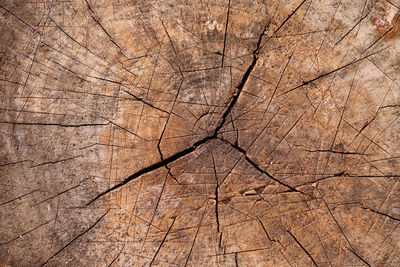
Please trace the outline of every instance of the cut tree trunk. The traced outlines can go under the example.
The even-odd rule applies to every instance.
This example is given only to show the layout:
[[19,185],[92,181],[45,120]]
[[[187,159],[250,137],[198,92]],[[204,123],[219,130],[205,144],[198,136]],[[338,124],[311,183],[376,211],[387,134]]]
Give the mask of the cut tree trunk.
[[0,266],[378,266],[400,266],[400,48],[400,1],[359,0],[319,0],[256,1],[244,0],[145,0],[127,1],[119,0],[27,1],[0,0]]

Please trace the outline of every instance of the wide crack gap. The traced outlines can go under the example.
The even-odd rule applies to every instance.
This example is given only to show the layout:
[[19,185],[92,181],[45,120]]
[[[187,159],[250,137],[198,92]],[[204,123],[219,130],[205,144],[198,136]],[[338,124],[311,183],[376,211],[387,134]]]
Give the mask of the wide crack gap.
[[196,150],[196,148],[215,138],[214,136],[209,136],[197,142],[192,146],[160,161],[151,165],[148,166],[134,173],[124,180],[110,188],[104,191],[98,195],[86,204],[85,206],[89,205],[101,197],[123,186],[133,180],[143,175],[158,169],[167,165],[168,164],[173,162],[191,153]]
[[[220,122],[214,130],[212,135],[206,137],[194,143],[194,145],[171,156],[142,169],[129,176],[124,180],[99,194],[85,205],[86,207],[103,196],[121,187],[135,179],[143,175],[165,166],[195,151],[197,147],[215,139],[219,139],[218,134],[221,129],[224,125],[228,116],[230,115],[232,110],[237,102],[251,74],[257,63],[258,57],[262,47],[262,40],[270,24],[270,21],[264,26],[263,30],[259,36],[256,45],[256,47],[253,51],[253,60],[242,77],[241,81],[236,87],[233,95],[225,111],[221,117]],[[290,191],[301,193],[308,196],[313,196],[300,191],[293,187],[284,183],[281,181],[275,178],[267,172],[263,170],[249,158],[245,155],[246,160],[259,171],[280,184],[290,189]],[[274,32],[270,38],[277,33],[288,20],[296,13],[306,0],[303,0],[300,4],[281,24]],[[236,145],[228,143],[239,151],[243,153],[243,149]]]
[[220,122],[213,132],[213,134],[202,139],[194,143],[194,145],[186,149],[176,153],[160,161],[150,165],[136,172],[125,179],[119,183],[97,195],[97,196],[88,202],[85,206],[87,206],[103,196],[121,187],[135,179],[143,175],[158,169],[167,165],[195,151],[197,147],[202,145],[213,139],[217,139],[218,133],[225,123],[226,119],[237,102],[240,95],[247,81],[257,62],[259,53],[261,48],[261,43],[264,35],[269,25],[269,22],[264,28],[258,39],[255,50],[253,52],[253,58],[252,62],[244,74],[238,86],[236,86],[234,94],[227,108],[223,114]]

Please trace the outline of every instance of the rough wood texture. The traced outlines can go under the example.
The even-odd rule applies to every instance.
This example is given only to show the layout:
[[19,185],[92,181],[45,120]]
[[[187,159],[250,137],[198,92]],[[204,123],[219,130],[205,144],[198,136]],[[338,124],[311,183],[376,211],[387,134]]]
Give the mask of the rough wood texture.
[[400,122],[400,25],[400,0],[287,0],[283,1],[217,0],[118,0],[26,1],[0,0],[0,176],[0,266],[314,266],[400,266]]

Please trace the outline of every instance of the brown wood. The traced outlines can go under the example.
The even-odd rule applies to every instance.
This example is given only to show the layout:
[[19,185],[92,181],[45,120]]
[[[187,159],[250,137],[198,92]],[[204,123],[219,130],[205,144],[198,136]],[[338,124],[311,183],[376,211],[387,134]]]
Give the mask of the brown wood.
[[400,26],[400,1],[300,0],[281,1],[215,0],[145,0],[128,1],[120,0],[26,1],[0,0],[0,266],[392,266],[400,266],[400,121]]

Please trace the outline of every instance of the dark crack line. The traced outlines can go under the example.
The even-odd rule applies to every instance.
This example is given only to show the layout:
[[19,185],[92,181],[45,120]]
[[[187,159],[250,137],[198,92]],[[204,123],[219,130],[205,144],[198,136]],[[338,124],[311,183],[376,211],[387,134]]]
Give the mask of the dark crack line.
[[[125,81],[118,81],[100,77],[95,76],[86,74],[86,77],[98,80],[115,84],[127,88],[129,88],[127,83],[122,83]],[[54,60],[51,60],[51,61],[65,70],[71,73],[77,77],[81,81],[88,82],[86,83],[92,84],[90,81],[84,78],[76,72],[65,66]],[[138,101],[139,101],[153,108],[163,112],[167,114],[167,112],[159,108],[154,106],[142,99],[123,89],[123,90]],[[115,96],[111,96],[99,94],[94,94],[86,92],[82,92],[80,91],[75,93],[84,93],[93,95],[97,95],[107,97],[113,97]],[[60,53],[63,53],[54,48],[44,43],[47,46],[51,48]],[[89,68],[93,68],[92,67],[82,63],[79,60],[78,62],[85,66]],[[100,57],[95,54],[89,50],[87,50],[95,56],[99,58]],[[132,73],[128,71],[131,75],[136,75]],[[105,62],[109,65],[111,64],[106,61]],[[75,58],[71,58],[76,61],[77,61]],[[68,35],[67,34],[68,37],[73,38]],[[76,92],[74,91],[68,91],[71,92]],[[66,56],[70,57],[71,56],[66,55]],[[83,47],[85,46],[80,45]],[[120,78],[119,76],[116,77]]]
[[31,162],[31,160],[20,160],[22,161],[11,162],[4,164],[0,165],[0,167],[8,166],[13,165],[14,165],[27,162]]
[[171,169],[172,168],[169,168],[166,164],[165,166],[168,171],[168,175],[178,184],[181,185],[181,184],[177,178],[172,174]]
[[173,220],[173,221],[167,231],[156,252],[152,259],[152,260],[149,265],[150,266],[152,265],[158,254],[166,240],[166,239],[172,228],[176,220],[176,216]]
[[163,27],[164,30],[170,42],[172,48],[175,55],[177,54],[174,44],[166,28],[164,22],[160,19],[162,18],[159,18]]
[[314,265],[318,267],[318,265],[311,255],[305,248],[298,240],[289,230],[285,229],[291,236],[295,241],[307,255],[311,260],[314,264]]
[[344,238],[350,247],[350,248],[354,250],[353,246],[352,245],[344,232],[341,226],[334,215],[333,214],[331,209],[328,204],[325,200],[325,199],[318,188],[317,189],[318,191],[321,197],[321,198],[325,205],[330,215],[334,221],[338,228],[342,234]]
[[108,266],[109,267],[111,267],[114,262],[116,261],[123,251],[125,247],[125,243],[124,243],[122,248],[119,252],[110,263]]
[[235,253],[234,256],[235,262],[235,266],[238,267],[239,267],[237,255],[239,254]]
[[0,78],[0,81],[11,83],[17,85],[22,86],[24,85],[16,81],[9,80],[2,78]]
[[230,121],[232,125],[233,131],[235,131],[235,144],[238,145],[239,139],[239,130],[235,125],[232,114],[230,114]]
[[365,264],[370,267],[371,267],[371,265],[359,255],[354,251],[352,249],[348,248],[347,249],[351,252],[360,260]]
[[373,118],[364,124],[360,130],[358,130],[358,132],[356,136],[357,137],[373,122],[376,118],[378,115],[381,108],[378,108],[378,111]]
[[373,210],[375,209],[365,207],[361,207],[362,209],[371,211],[372,212],[386,217],[396,221],[400,222],[400,218],[396,218],[388,214],[383,213],[379,211]]
[[[224,68],[229,68],[232,66],[224,66],[222,67],[219,65],[215,66],[214,66],[202,68],[193,69],[185,70],[179,70],[179,72],[172,72],[175,73],[180,73],[182,75],[184,73],[200,72],[212,70]],[[166,74],[172,74],[170,73],[163,73]]]
[[222,60],[221,67],[224,67],[224,63],[226,47],[226,43],[228,30],[229,18],[230,10],[231,0],[229,0],[228,4],[226,20],[225,28],[224,39],[222,55]]
[[338,151],[329,149],[325,149],[311,150],[306,149],[305,151],[307,152],[311,152],[311,153],[315,152],[319,153],[317,152],[330,153],[336,154],[349,155],[367,155],[363,153],[353,152]]
[[49,220],[39,225],[34,228],[31,229],[26,232],[25,232],[10,240],[3,243],[0,243],[0,246],[9,244],[10,243],[30,233],[43,226],[47,224],[53,220],[55,219],[50,219],[52,220]]
[[386,37],[386,35],[396,27],[399,22],[400,14],[398,15],[397,15],[396,19],[392,27],[391,27],[381,36],[368,46],[362,53],[364,53],[372,47],[382,39]]
[[[156,205],[153,212],[152,211],[152,216],[150,221],[148,224],[145,235],[144,240],[148,240],[148,236],[150,229],[150,228],[153,224],[154,218],[155,218],[157,214],[157,210],[159,206],[161,199],[165,189],[167,178],[169,174],[170,173],[167,173],[164,180],[160,193],[157,199]],[[139,255],[140,255],[143,253],[144,247],[145,244],[143,242],[142,246],[141,251]]]
[[292,16],[296,13],[307,0],[303,0],[296,8],[295,10],[291,12],[291,13],[280,25],[274,32],[272,35],[273,36],[281,29]]
[[190,258],[196,241],[198,236],[198,234],[200,230],[203,219],[207,209],[205,209],[203,213],[200,221],[196,231],[195,236],[193,240],[192,245],[188,254],[187,259],[186,257],[185,267],[187,266]]
[[325,77],[337,72],[348,67],[361,61],[368,58],[377,53],[381,51],[376,51],[376,52],[360,58],[333,70],[330,71],[322,74],[316,77],[304,82],[301,84],[295,87],[284,92],[279,95],[280,96],[287,94],[293,91],[303,87]]
[[253,58],[252,62],[242,77],[241,81],[240,82],[236,88],[229,104],[222,116],[221,121],[217,127],[215,128],[214,135],[216,137],[219,131],[223,126],[225,123],[227,117],[231,112],[237,101],[247,81],[257,62],[259,53],[261,48],[261,42],[269,24],[267,24],[264,28],[258,39],[258,41],[255,49],[253,52]]
[[[41,39],[41,43],[46,46],[60,54],[65,56],[82,65],[90,69],[93,69],[93,66],[88,66],[90,65],[86,64],[79,60],[79,58],[53,47],[42,40]],[[66,35],[69,39],[74,40],[72,41],[78,44],[78,45],[86,50],[94,56],[102,61],[108,66],[112,66],[113,65],[106,60],[106,59],[102,58],[93,52],[88,48],[81,44],[72,37],[59,26],[53,21],[55,23],[56,27],[60,27],[59,29],[60,31]],[[102,78],[95,77],[88,74],[85,75],[89,77],[96,79],[100,79],[101,80]],[[137,76],[136,75],[128,70],[122,66],[127,72],[135,76]],[[106,75],[100,71],[96,70],[97,74]],[[122,78],[119,76],[111,71],[111,73],[119,78]],[[113,81],[109,81],[113,83],[117,83],[119,82]],[[128,81],[125,81],[130,84],[132,84]],[[50,20],[52,20],[51,17]]]
[[80,185],[91,178],[87,178],[83,180],[76,185],[74,186],[64,190],[60,192],[53,196],[47,198],[31,206],[36,206],[42,203],[55,198],[72,190],[79,187],[80,186],[82,186]]
[[118,48],[120,53],[124,56],[127,57],[122,51],[121,47],[116,43],[112,37],[103,26],[95,16],[97,16],[96,15],[90,5],[87,0],[85,0],[87,6],[91,14],[92,19],[93,19],[107,36],[112,43]]
[[[103,81],[124,86],[128,85],[130,83],[126,83],[124,84],[122,83],[123,81],[122,82],[109,79],[96,76],[86,74],[86,78],[87,77]],[[67,69],[68,70],[72,72],[71,70]],[[53,62],[55,62],[54,60]],[[62,66],[61,64],[60,66]],[[99,74],[101,74],[100,72]],[[105,77],[107,77],[106,75]],[[119,76],[118,78],[120,78]]]
[[291,191],[294,192],[300,193],[310,197],[313,198],[312,196],[308,194],[298,190],[294,187],[287,184],[272,176],[271,174],[264,170],[256,163],[251,159],[249,158],[248,153],[247,151],[235,144],[233,144],[230,142],[224,139],[219,139],[229,145],[233,148],[239,152],[244,155],[245,160],[250,164],[257,170],[261,173],[266,175],[268,177],[274,181],[287,188]]
[[64,162],[78,158],[83,157],[83,155],[78,155],[73,157],[72,157],[59,160],[53,161],[45,162],[30,166],[30,168],[33,168],[49,164],[55,164],[59,163]]
[[[28,72],[27,77],[26,75],[25,81],[22,87],[22,92],[24,92],[32,73],[32,68],[35,62],[35,59],[38,53],[40,45],[42,39],[42,35],[40,33],[39,35],[39,39],[36,45],[35,51],[33,54]],[[22,112],[25,108],[32,94],[32,92],[30,92],[23,105],[15,120],[18,120]],[[49,14],[53,3],[53,1],[50,5],[49,11],[45,20],[42,28],[46,27],[47,21],[48,17],[49,19]]]
[[215,188],[215,203],[216,201],[215,208],[216,221],[217,227],[217,231],[219,234],[220,230],[219,213],[218,205],[219,199],[218,195],[219,187],[218,177],[217,174],[215,160],[212,149],[211,151],[211,154],[213,165],[214,174],[216,183]]
[[149,103],[143,99],[139,97],[136,96],[130,92],[124,89],[121,90],[123,91],[131,96],[136,100],[141,102],[146,105],[150,106],[150,107],[155,109],[159,111],[164,113],[168,113],[168,112]]
[[296,186],[296,188],[315,183],[325,180],[334,178],[335,179],[339,179],[343,177],[350,178],[363,178],[367,179],[372,178],[400,178],[400,175],[392,174],[394,175],[353,175],[349,174],[345,171],[341,171],[343,172],[336,173],[332,175],[325,176],[321,178]]
[[379,109],[392,108],[396,108],[400,107],[400,104],[390,104],[392,105],[387,105],[379,107]]
[[368,16],[376,4],[379,0],[376,0],[372,6],[367,13],[360,18],[358,22],[354,24],[352,28],[338,40],[335,44],[335,46],[339,44],[344,38],[354,30],[357,26],[358,25]]
[[283,71],[281,73],[277,83],[271,96],[268,103],[263,115],[262,119],[260,120],[263,120],[265,114],[266,114],[273,99],[279,86],[282,79],[287,69],[294,52],[294,50],[290,56],[289,56],[285,66],[284,67]]
[[[262,221],[258,216],[257,218],[258,222],[260,223],[264,232],[269,240],[270,241],[276,243],[274,244],[278,244],[283,248],[284,248],[280,241],[275,239],[272,239],[268,232],[267,231]],[[279,251],[280,253],[287,262],[290,266],[291,265],[289,261],[282,251],[280,249]]]
[[57,197],[74,189],[80,186],[80,184],[79,184],[77,185],[76,185],[70,188],[58,193],[54,196],[47,198],[33,205],[32,204],[32,208],[34,206],[36,206],[49,200],[53,199]]
[[[86,82],[90,84],[92,83],[88,80],[82,77],[76,72],[67,67],[52,59],[49,60],[63,69],[71,73],[77,77],[81,82]],[[39,64],[43,65],[40,63],[39,63]],[[88,74],[87,76],[89,76]]]
[[179,152],[167,158],[142,169],[136,172],[121,182],[117,184],[103,192],[98,195],[86,204],[85,206],[89,205],[101,197],[123,186],[133,180],[143,175],[158,169],[165,166],[170,163],[175,161],[191,153],[196,150],[196,148],[215,138],[214,136],[209,136],[195,143],[193,146]]
[[223,256],[230,255],[238,254],[242,253],[246,253],[258,251],[267,250],[272,249],[269,247],[260,247],[262,248],[249,249],[236,251],[228,252],[225,251],[224,253],[216,254],[216,256],[225,255]]
[[38,123],[22,122],[3,121],[0,121],[0,124],[8,124],[17,125],[36,126],[50,126],[65,127],[70,128],[87,127],[106,126],[110,124],[108,123],[104,123],[86,124],[69,124],[51,123],[44,123],[36,122]]
[[95,57],[99,57],[88,48],[84,46],[84,45],[79,42],[68,33],[60,26],[50,17],[49,18],[56,26],[56,27],[70,39],[81,47],[90,52],[91,54],[97,56]]
[[93,228],[107,215],[109,211],[106,212],[106,213],[101,216],[101,217],[96,220],[96,222],[89,227],[84,231],[76,236],[69,242],[65,245],[59,250],[49,258],[42,264],[41,263],[41,267],[44,266],[51,260],[59,254],[65,249],[78,239],[88,232]]
[[[184,80],[184,77],[182,73],[182,78],[180,82],[180,84],[177,91],[175,95],[174,101],[165,123],[164,124],[162,132],[158,140],[157,147],[158,150],[160,155],[161,160],[164,160],[161,148],[161,143],[164,135],[170,118],[176,103]],[[169,167],[167,165],[166,168],[170,171]],[[172,176],[174,180],[174,178],[171,173],[171,178]]]
[[19,196],[12,199],[4,202],[2,203],[0,203],[0,207],[7,204],[25,197],[31,194],[38,192],[44,192],[41,190],[38,189],[34,190]]
[[127,132],[140,139],[146,141],[150,141],[142,137],[128,129],[109,120],[109,123],[122,130]]
[[273,242],[277,242],[277,240],[271,238],[271,237],[267,231],[262,221],[257,216],[257,219],[261,226],[269,241]]
[[32,26],[30,25],[22,19],[9,10],[4,7],[0,5],[0,8],[4,10],[10,14],[18,20],[27,26],[36,33],[39,33],[37,34],[42,35],[42,33],[37,30]]
[[220,232],[218,244],[218,246],[220,249],[223,248],[222,242],[222,238],[223,232]]

